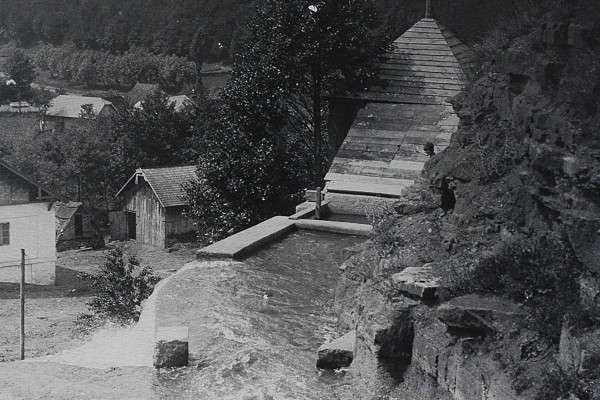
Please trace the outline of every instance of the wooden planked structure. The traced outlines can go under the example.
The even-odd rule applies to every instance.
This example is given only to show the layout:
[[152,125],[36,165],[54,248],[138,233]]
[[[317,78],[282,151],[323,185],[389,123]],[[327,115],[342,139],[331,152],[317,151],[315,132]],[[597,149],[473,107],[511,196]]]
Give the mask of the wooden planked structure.
[[459,120],[452,106],[448,101],[463,89],[473,71],[473,61],[470,50],[451,33],[434,19],[424,18],[393,42],[392,47],[383,60],[377,81],[362,92],[352,93],[345,97],[364,102],[339,149],[325,178],[328,192],[374,195],[384,197],[396,197],[419,176],[428,157],[423,150],[423,145],[429,142],[433,143],[437,154],[448,146],[452,134],[457,129]]
[[[143,168],[138,169],[117,194],[123,201],[124,205],[122,211],[110,213],[111,227],[111,233],[113,240],[121,240],[134,239],[138,242],[164,248],[169,237],[191,233],[195,228],[191,220],[183,215],[183,211],[187,203],[183,186],[196,178],[196,166],[181,166],[179,167],[155,168],[151,169]],[[129,222],[127,217],[135,217],[135,223]]]

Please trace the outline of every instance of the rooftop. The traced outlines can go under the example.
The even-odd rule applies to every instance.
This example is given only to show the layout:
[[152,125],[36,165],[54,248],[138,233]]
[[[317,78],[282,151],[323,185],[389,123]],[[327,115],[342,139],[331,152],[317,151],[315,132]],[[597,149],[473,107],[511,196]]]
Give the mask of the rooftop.
[[149,185],[162,205],[166,207],[180,206],[187,205],[185,198],[185,191],[183,185],[198,178],[197,177],[195,164],[188,166],[184,166],[157,168],[139,168],[118,192],[117,196],[121,195],[132,183],[137,183],[137,178],[142,177]]
[[81,106],[91,104],[95,115],[99,114],[105,106],[112,106],[112,103],[99,97],[89,97],[73,95],[60,95],[50,101],[50,105],[47,111],[46,115],[49,116],[69,118],[79,118],[82,110]]

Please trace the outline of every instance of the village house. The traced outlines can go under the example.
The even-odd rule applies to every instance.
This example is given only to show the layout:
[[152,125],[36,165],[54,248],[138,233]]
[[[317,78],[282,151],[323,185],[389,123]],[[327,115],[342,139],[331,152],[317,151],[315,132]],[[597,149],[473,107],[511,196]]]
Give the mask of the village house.
[[41,130],[47,130],[71,128],[80,126],[82,119],[82,111],[84,106],[89,106],[95,118],[106,117],[113,115],[117,111],[111,102],[98,97],[90,97],[74,95],[60,95],[51,100],[40,126]]
[[26,282],[36,284],[45,285],[54,284],[55,280],[56,251],[55,244],[55,210],[50,195],[31,179],[0,159],[0,282],[20,282],[21,249],[25,249]]
[[167,247],[169,240],[175,237],[192,233],[195,229],[194,224],[182,214],[186,206],[184,184],[196,179],[196,166],[181,166],[177,167],[153,168],[139,168],[116,194],[123,204],[122,210],[110,212],[111,240],[128,240],[133,239],[138,242],[162,248]]

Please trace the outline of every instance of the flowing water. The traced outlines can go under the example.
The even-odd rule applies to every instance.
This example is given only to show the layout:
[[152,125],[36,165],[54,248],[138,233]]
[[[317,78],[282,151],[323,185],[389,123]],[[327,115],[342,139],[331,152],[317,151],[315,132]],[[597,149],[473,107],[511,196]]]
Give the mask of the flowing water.
[[[331,311],[334,289],[339,273],[337,268],[349,254],[348,249],[361,242],[362,238],[301,231],[290,235],[240,262],[222,261],[199,261],[191,263],[172,277],[163,282],[145,306],[139,324],[131,329],[102,330],[85,346],[51,357],[47,361],[89,368],[103,368],[151,365],[152,338],[155,328],[171,326],[188,326],[190,336],[190,366],[186,368],[156,371],[149,368],[130,370],[126,368],[118,375],[122,389],[129,373],[145,398],[166,399],[335,399],[347,384],[342,373],[326,373],[315,369],[317,348],[334,334],[335,319]],[[121,392],[121,398],[131,398]]]

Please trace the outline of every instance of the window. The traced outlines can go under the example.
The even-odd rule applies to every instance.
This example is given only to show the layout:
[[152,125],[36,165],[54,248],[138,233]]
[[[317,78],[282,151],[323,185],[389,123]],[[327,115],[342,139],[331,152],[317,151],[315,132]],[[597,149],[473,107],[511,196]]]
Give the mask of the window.
[[8,223],[0,223],[0,246],[5,245],[9,245],[10,243],[10,230],[9,228],[10,224]]

